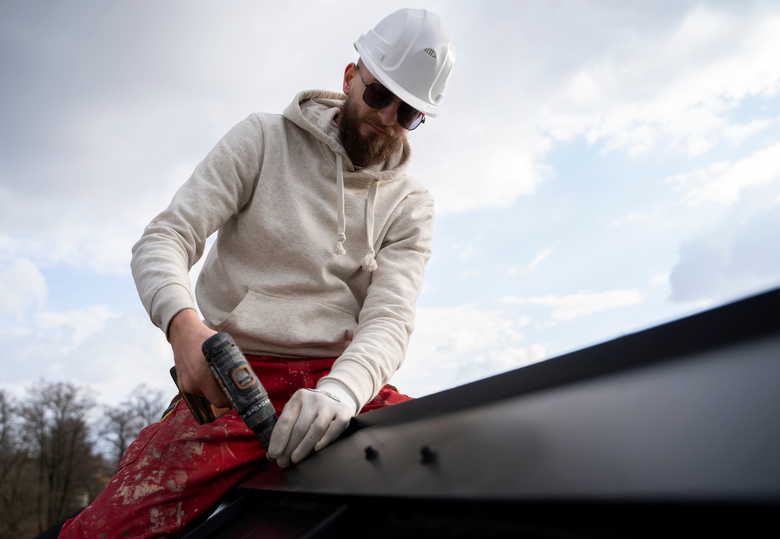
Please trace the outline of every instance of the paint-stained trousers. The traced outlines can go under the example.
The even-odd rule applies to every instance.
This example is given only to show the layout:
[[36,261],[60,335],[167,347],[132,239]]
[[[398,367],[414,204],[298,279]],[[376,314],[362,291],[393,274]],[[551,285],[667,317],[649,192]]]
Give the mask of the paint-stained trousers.
[[[118,472],[95,501],[75,518],[66,522],[60,533],[59,538],[146,538],[169,534],[176,537],[183,535],[189,526],[216,504],[230,489],[255,467],[265,452],[253,434],[233,410],[210,424],[198,425],[183,401],[179,400],[160,422],[146,427],[128,449],[119,466]],[[278,415],[294,392],[301,388],[315,388],[318,381],[329,373],[335,359],[296,360],[268,357],[246,356],[266,389]],[[411,399],[387,384],[360,412],[365,412]]]

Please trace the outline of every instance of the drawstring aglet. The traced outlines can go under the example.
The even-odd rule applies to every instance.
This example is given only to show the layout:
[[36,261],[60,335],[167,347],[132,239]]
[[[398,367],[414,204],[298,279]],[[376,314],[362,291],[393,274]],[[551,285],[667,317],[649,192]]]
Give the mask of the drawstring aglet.
[[369,254],[364,257],[362,264],[362,269],[369,272],[373,272],[378,267],[373,254]]
[[335,254],[340,256],[346,254],[346,252],[343,246],[343,242],[347,239],[344,233],[339,233],[333,247],[333,251]]

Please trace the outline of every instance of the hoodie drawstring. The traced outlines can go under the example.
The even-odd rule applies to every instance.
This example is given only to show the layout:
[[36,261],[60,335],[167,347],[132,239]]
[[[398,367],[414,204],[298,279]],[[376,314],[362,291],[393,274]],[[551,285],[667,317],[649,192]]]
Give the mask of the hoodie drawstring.
[[[333,246],[333,250],[336,255],[343,255],[347,253],[342,244],[346,241],[345,228],[345,203],[344,198],[343,159],[341,153],[336,153],[337,185],[337,238]],[[363,259],[362,264],[362,269],[371,272],[378,268],[375,258],[375,251],[373,245],[374,215],[376,197],[378,188],[378,180],[373,180],[369,189],[366,206],[366,226],[367,240],[369,252]]]
[[343,243],[346,239],[345,230],[344,186],[342,166],[342,155],[336,152],[337,186],[337,239],[334,245],[334,253],[337,255],[344,255],[346,252],[343,247]]
[[378,186],[378,180],[374,180],[371,184],[368,195],[366,209],[366,222],[367,240],[369,252],[364,258],[362,264],[362,268],[366,271],[371,272],[378,268],[375,258],[375,253],[373,245],[374,213],[374,208]]

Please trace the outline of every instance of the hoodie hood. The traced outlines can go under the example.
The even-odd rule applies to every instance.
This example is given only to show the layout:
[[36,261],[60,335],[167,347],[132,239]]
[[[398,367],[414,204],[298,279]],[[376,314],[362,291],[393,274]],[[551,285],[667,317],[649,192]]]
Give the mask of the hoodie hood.
[[311,134],[329,148],[334,155],[339,154],[343,157],[343,171],[347,178],[384,181],[391,181],[406,173],[411,163],[411,147],[405,139],[402,149],[385,162],[356,170],[349,156],[341,143],[339,129],[334,120],[336,116],[341,110],[347,98],[343,93],[320,90],[308,90],[298,93],[291,103],[287,106],[283,112],[284,117]]
[[356,169],[341,142],[339,129],[334,119],[344,106],[347,96],[342,93],[319,90],[309,90],[298,93],[283,112],[284,117],[311,134],[331,151],[325,154],[334,167],[334,176],[337,186],[337,212],[336,233],[332,250],[337,255],[347,254],[342,245],[346,239],[346,231],[344,203],[344,180],[357,180],[368,184],[366,211],[366,224],[367,252],[363,259],[362,268],[367,271],[374,271],[377,267],[373,243],[375,206],[381,183],[395,180],[404,175],[411,162],[411,147],[405,139],[402,148],[387,161],[374,165]]

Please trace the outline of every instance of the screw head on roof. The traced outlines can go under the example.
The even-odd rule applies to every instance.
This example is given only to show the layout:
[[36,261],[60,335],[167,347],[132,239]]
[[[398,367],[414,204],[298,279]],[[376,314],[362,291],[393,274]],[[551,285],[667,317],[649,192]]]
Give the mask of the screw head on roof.
[[437,457],[437,451],[427,445],[426,445],[421,448],[420,452],[422,457],[421,462],[424,464],[430,464],[436,461]]

